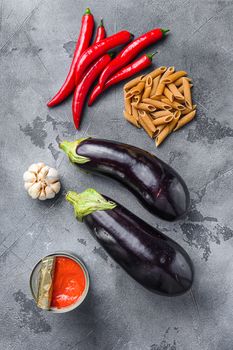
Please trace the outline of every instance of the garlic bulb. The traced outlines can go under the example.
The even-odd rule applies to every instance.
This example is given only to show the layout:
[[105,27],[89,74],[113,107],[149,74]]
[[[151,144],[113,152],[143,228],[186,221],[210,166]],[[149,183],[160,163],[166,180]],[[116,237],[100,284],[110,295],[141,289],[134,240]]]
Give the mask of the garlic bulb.
[[24,174],[23,177],[25,183],[24,186],[30,196],[34,199],[38,198],[40,200],[44,200],[54,198],[56,194],[60,191],[60,187],[61,187],[57,170],[48,166],[43,163],[35,163],[37,164],[32,164]]

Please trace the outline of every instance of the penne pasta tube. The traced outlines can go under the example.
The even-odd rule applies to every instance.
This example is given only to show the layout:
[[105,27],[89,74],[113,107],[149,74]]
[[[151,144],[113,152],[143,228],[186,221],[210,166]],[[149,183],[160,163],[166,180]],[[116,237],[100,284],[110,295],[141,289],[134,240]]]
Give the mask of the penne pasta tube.
[[125,111],[129,113],[130,114],[132,114],[131,99],[132,98],[125,98],[124,101]]
[[162,124],[164,125],[160,125],[156,127],[156,129],[158,132],[158,134],[160,134],[162,130],[166,127],[166,124]]
[[171,105],[169,106],[173,108],[181,111],[185,109],[185,106],[181,104],[176,101],[171,102],[166,98],[162,98],[161,101],[166,104]]
[[160,111],[156,111],[151,113],[152,118],[155,118],[153,119],[169,115],[171,114],[171,111],[169,110],[162,110]]
[[174,115],[174,119],[178,121],[181,116],[181,111],[177,110],[178,111],[175,111],[173,115]]
[[145,86],[145,82],[140,81],[136,86],[129,90],[126,94],[126,97],[128,97],[127,95],[130,94],[132,95],[130,96],[134,95],[137,95],[141,93],[143,90]]
[[177,72],[176,72],[172,74],[165,78],[164,78],[163,82],[166,84],[168,84],[172,83],[178,79],[187,75],[187,72],[185,71],[179,71]]
[[143,128],[152,139],[156,134],[156,128],[153,123],[151,119],[148,114],[145,111],[141,111],[139,114],[139,122]]
[[168,98],[169,101],[172,102],[174,101],[174,96],[172,92],[171,93],[171,89],[170,91],[167,87],[165,87],[164,92],[165,97]]
[[170,123],[173,119],[174,117],[171,113],[170,115],[161,117],[159,118],[155,118],[157,119],[153,120],[153,124],[156,126],[161,125],[168,123]]
[[130,114],[126,111],[123,111],[123,112],[125,119],[135,126],[139,128],[140,128],[140,126],[137,120],[134,116]]
[[147,98],[143,100],[143,103],[147,103],[154,106],[155,107],[159,109],[171,110],[173,108],[170,105],[160,101],[151,99],[149,98]]
[[153,79],[152,86],[150,94],[150,96],[153,96],[155,93],[158,86],[161,75],[158,75],[157,77]]
[[[179,90],[182,95],[184,91],[184,88],[183,83],[182,85],[178,87],[178,91]],[[193,84],[190,84],[190,88],[194,87],[193,86]]]
[[139,114],[137,109],[132,105],[132,115],[135,119],[136,121],[137,119],[138,126],[136,127],[141,128],[141,125],[139,123]]
[[189,81],[185,78],[183,78],[184,95],[185,103],[186,107],[190,108],[191,110],[192,108],[192,100],[190,86]]
[[124,91],[128,92],[129,90],[135,86],[143,79],[144,75],[142,75],[140,76],[135,78],[131,80],[127,83],[124,86]]
[[164,80],[166,78],[175,72],[175,67],[173,66],[169,67],[168,68],[161,78],[161,82],[165,83]]
[[[162,74],[166,71],[167,67],[163,66],[156,68],[155,70],[149,73],[149,74],[152,78],[153,79]],[[142,81],[146,81],[146,79],[148,75],[147,75],[143,77],[142,80]]]
[[156,94],[155,92],[155,97],[160,97],[163,93],[165,86],[165,84],[161,82],[161,78],[157,87]]
[[166,77],[173,73],[175,69],[174,67],[169,67],[164,73],[161,77],[161,78],[157,87],[155,94],[155,96],[161,96],[163,93],[165,88],[165,84],[164,79],[166,79]]
[[141,94],[138,95],[134,96],[133,95],[132,102],[138,104],[141,100]]
[[145,89],[142,95],[142,99],[149,97],[151,92],[153,80],[151,76],[149,75],[148,74],[145,84]]
[[174,119],[172,121],[165,126],[156,138],[155,143],[157,148],[162,142],[166,139],[166,138],[173,130],[176,126],[177,125],[177,121],[178,120]]
[[181,110],[182,115],[185,115],[196,109],[196,105],[194,105],[193,104],[192,109],[186,108],[182,111]]
[[[180,78],[175,81],[174,80],[174,84],[178,87],[182,85],[183,83],[182,79],[184,78],[182,77]],[[192,79],[187,77],[186,78],[190,83],[192,80]]]
[[136,108],[147,112],[153,112],[157,109],[156,108],[154,105],[147,103],[141,103],[142,102],[135,104],[136,103],[131,104]]
[[[172,83],[167,85],[168,89],[172,92],[173,96],[178,100],[184,100],[184,97],[180,92],[175,85],[175,84]],[[173,102],[172,100],[171,102]]]
[[183,118],[179,120],[174,130],[175,131],[176,131],[188,123],[192,121],[195,116],[196,112],[196,110],[191,111],[188,115],[187,113]]

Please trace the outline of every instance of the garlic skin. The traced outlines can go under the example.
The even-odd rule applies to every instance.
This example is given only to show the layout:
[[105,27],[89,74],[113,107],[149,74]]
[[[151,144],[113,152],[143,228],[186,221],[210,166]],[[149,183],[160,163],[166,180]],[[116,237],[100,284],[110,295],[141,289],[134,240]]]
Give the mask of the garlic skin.
[[34,199],[45,200],[54,198],[56,194],[60,191],[61,185],[59,180],[59,176],[57,170],[48,166],[43,163],[35,163],[30,166],[27,171],[23,174],[24,186],[30,196]]

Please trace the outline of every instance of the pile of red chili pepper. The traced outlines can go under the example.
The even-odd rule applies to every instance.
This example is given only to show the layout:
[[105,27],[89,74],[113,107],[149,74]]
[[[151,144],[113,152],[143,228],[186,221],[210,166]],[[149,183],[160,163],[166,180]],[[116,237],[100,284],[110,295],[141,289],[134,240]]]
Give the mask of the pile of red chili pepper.
[[[133,59],[145,48],[161,39],[168,31],[163,29],[157,28],[152,30],[133,40],[133,35],[129,32],[124,30],[108,37],[107,38],[102,19],[98,27],[96,37],[91,45],[91,41],[94,30],[94,18],[89,8],[87,8],[82,18],[82,22],[79,36],[76,45],[70,69],[65,81],[60,89],[57,93],[48,103],[48,107],[52,107],[58,105],[64,100],[74,91],[72,106],[73,118],[75,126],[78,130],[80,124],[84,103],[91,87],[99,76],[98,84],[94,87],[89,98],[88,105],[91,106],[98,96],[109,87],[123,80],[128,78],[151,65],[153,54],[144,54],[132,62]],[[113,52],[109,52],[110,50],[128,44],[115,58]]]

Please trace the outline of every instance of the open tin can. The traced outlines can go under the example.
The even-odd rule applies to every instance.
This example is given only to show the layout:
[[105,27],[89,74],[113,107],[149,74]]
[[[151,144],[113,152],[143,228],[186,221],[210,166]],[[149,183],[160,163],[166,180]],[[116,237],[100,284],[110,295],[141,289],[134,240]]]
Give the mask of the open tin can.
[[68,252],[56,252],[54,253],[49,255],[39,261],[34,267],[31,273],[30,278],[30,287],[32,295],[35,301],[36,302],[37,302],[37,298],[39,286],[39,279],[42,262],[42,260],[48,257],[63,257],[68,258],[72,260],[79,265],[83,272],[85,277],[85,286],[84,290],[78,300],[69,306],[64,307],[60,308],[52,307],[52,306],[47,310],[45,311],[48,311],[56,313],[63,313],[71,311],[75,309],[83,302],[87,295],[89,288],[89,274],[84,264],[77,256],[72,253]]

